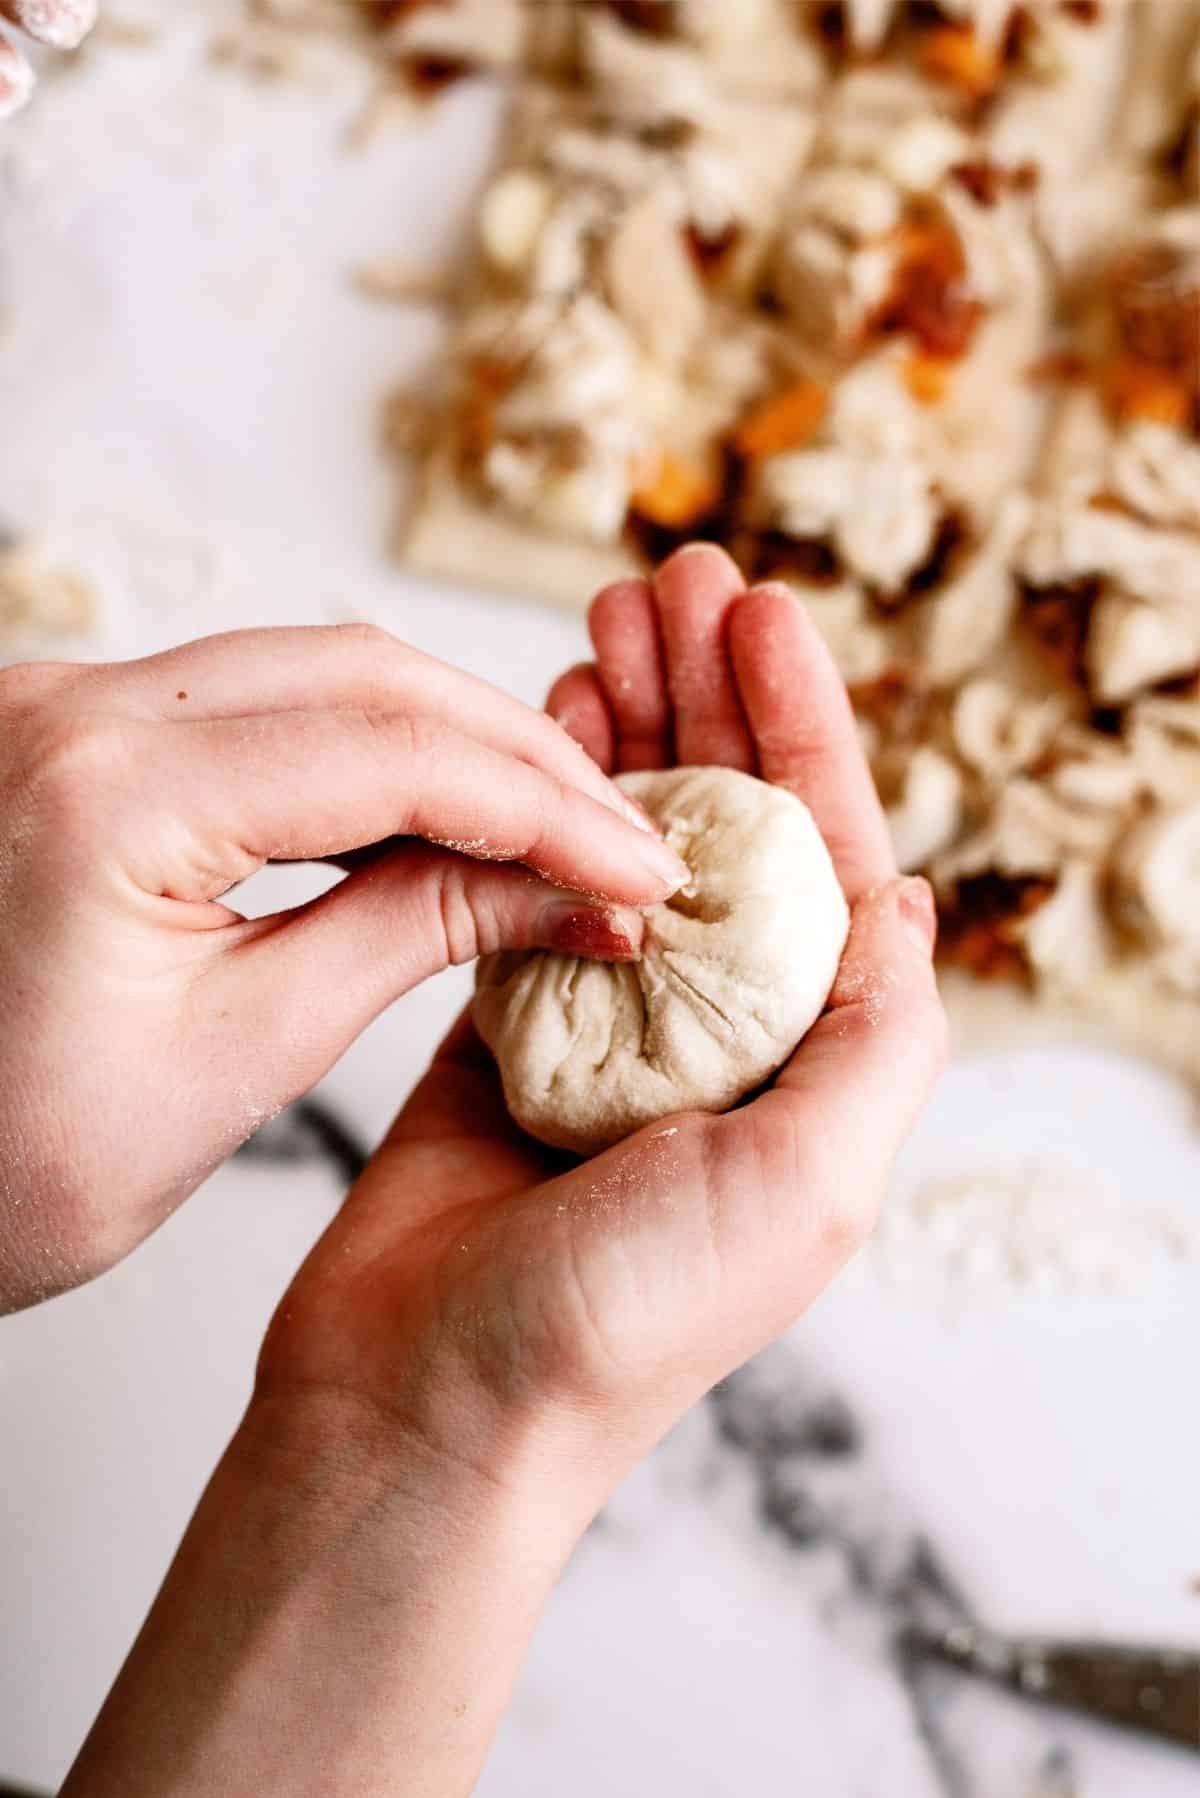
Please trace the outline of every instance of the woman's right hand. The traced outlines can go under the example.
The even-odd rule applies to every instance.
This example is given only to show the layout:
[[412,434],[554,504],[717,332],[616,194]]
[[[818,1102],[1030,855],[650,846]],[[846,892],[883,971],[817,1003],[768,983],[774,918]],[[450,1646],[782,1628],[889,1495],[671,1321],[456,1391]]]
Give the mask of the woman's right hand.
[[[0,17],[9,20],[38,42],[57,50],[71,50],[78,47],[96,22],[98,0],[0,0]],[[11,38],[0,27],[0,120],[18,110],[28,100],[34,85],[34,75],[29,62]]]
[[[502,947],[542,946],[618,959],[639,950],[640,911],[682,885],[687,870],[594,762],[546,715],[367,626],[233,632],[126,665],[21,665],[0,672],[0,1136],[3,1150],[0,1311],[30,1303],[94,1276],[130,1250],[259,1125],[322,1076],[376,1013],[434,971]],[[296,909],[249,922],[221,897],[269,860],[343,859],[370,845],[383,845],[328,894]]]

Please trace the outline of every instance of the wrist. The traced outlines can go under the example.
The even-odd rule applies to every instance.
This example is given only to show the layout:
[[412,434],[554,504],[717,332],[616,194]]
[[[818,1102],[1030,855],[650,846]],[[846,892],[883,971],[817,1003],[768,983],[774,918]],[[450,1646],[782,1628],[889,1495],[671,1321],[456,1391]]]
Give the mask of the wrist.
[[616,1482],[604,1480],[586,1433],[550,1405],[505,1403],[468,1378],[425,1368],[416,1381],[404,1381],[391,1401],[344,1386],[298,1384],[261,1377],[225,1458],[230,1477],[262,1494],[268,1492],[298,1535],[318,1540],[341,1519],[369,1518],[358,1538],[361,1551],[376,1553],[384,1567],[394,1553],[404,1558],[414,1519],[436,1514],[440,1534],[463,1541],[526,1536],[538,1543],[550,1583]]
[[324,1798],[376,1798],[400,1789],[413,1798],[463,1798],[472,1788],[539,1612],[591,1512],[590,1484],[531,1418],[502,1417],[485,1395],[474,1392],[392,1409],[340,1389],[261,1382],[203,1499],[158,1601],[65,1789],[71,1798],[110,1798],[135,1788],[185,1798],[220,1790],[252,1790],[266,1798],[319,1790]]

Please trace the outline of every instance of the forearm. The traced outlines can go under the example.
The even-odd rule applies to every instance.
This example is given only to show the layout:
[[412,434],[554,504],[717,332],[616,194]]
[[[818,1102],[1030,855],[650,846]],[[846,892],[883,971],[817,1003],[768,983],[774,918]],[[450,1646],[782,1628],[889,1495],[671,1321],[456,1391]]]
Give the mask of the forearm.
[[490,1424],[465,1426],[463,1459],[453,1459],[398,1423],[366,1411],[347,1418],[348,1401],[276,1399],[253,1404],[203,1497],[151,1614],[63,1789],[63,1798],[100,1798],[143,1791],[170,1798],[225,1792],[356,1798],[403,1791],[407,1798],[454,1798],[471,1790],[505,1705],[538,1613],[590,1512],[580,1481],[554,1478],[529,1443],[489,1441]]

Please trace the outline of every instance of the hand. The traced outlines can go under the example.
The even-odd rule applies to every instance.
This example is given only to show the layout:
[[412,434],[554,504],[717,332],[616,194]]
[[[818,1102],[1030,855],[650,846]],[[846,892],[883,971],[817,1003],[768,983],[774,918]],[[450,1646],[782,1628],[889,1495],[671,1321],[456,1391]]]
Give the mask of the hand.
[[64,1788],[62,1798],[101,1798],[168,1788],[175,1798],[238,1789],[267,1798],[464,1798],[472,1789],[540,1607],[575,1541],[624,1469],[693,1399],[798,1315],[870,1229],[889,1166],[940,1065],[945,1033],[930,963],[935,919],[925,883],[899,880],[844,691],[811,622],[785,589],[746,591],[721,552],[695,549],[675,555],[655,580],[610,588],[592,609],[598,667],[575,670],[556,685],[550,706],[607,769],[721,761],[795,789],[816,813],[855,909],[850,939],[829,1009],[767,1093],[727,1116],[677,1115],[581,1166],[524,1139],[507,1118],[494,1069],[466,1021],[455,1029],[377,1155],[286,1294],[269,1332],[250,1409],[203,1500],[153,1612]]
[[[37,41],[60,51],[77,48],[96,22],[98,0],[0,0],[0,16],[11,21]],[[33,70],[21,52],[0,27],[0,119],[14,113],[29,99],[34,83]]]
[[416,1426],[451,1454],[465,1449],[446,1390],[483,1389],[499,1404],[510,1429],[583,1421],[595,1501],[689,1404],[798,1316],[872,1229],[893,1159],[923,1104],[944,1058],[945,1027],[932,968],[935,914],[925,881],[900,881],[845,691],[812,621],[788,590],[768,585],[749,592],[723,552],[695,546],[672,557],[653,582],[627,581],[601,594],[590,615],[598,665],[574,669],[554,687],[549,706],[606,770],[717,762],[750,771],[799,793],[816,815],[854,912],[848,946],[827,1011],[764,1095],[726,1115],[680,1114],[579,1166],[523,1137],[507,1117],[494,1067],[467,1020],[459,1024],[284,1300],[262,1352],[259,1393],[299,1387],[337,1393]]
[[[379,1010],[433,971],[503,945],[550,944],[617,957],[637,952],[643,906],[677,888],[687,873],[638,812],[550,718],[369,628],[236,632],[123,666],[28,665],[0,672],[0,1116],[5,1212],[0,1252],[0,1311],[88,1279],[127,1252],[268,1116],[314,1083]],[[395,836],[416,839],[388,846],[317,901],[266,919],[246,921],[220,897],[270,859],[335,858]]]

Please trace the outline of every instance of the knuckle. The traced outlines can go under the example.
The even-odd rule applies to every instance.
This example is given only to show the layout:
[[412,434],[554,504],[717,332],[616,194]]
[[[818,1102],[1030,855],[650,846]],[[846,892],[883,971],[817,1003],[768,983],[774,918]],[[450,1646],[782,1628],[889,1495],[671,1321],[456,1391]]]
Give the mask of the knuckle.
[[435,879],[434,896],[440,942],[447,965],[458,966],[473,961],[482,951],[479,924],[463,869],[454,863],[447,863],[438,869]]
[[59,689],[71,671],[70,664],[49,662],[28,662],[15,664],[0,670],[0,706],[24,709],[37,705]]
[[347,621],[327,627],[339,644],[356,647],[376,655],[391,654],[402,647],[398,639],[380,625],[367,621]]
[[451,733],[437,721],[424,715],[401,712],[391,714],[375,709],[364,709],[360,715],[367,731],[381,738],[389,758],[395,757],[437,759],[447,754],[450,748]]

